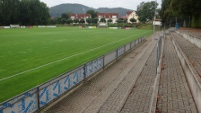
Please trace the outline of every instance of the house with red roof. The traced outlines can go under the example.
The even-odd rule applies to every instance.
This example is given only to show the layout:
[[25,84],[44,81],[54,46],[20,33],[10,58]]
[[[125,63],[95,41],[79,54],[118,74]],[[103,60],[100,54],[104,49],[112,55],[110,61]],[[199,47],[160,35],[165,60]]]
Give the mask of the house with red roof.
[[82,19],[84,19],[86,24],[87,22],[86,21],[87,18],[91,18],[91,15],[89,14],[71,14],[70,17],[72,20],[78,19],[80,21]]
[[105,18],[106,22],[111,19],[112,21],[112,23],[116,23],[117,19],[118,19],[119,15],[118,13],[99,13],[98,12],[97,17],[100,23],[101,18]]

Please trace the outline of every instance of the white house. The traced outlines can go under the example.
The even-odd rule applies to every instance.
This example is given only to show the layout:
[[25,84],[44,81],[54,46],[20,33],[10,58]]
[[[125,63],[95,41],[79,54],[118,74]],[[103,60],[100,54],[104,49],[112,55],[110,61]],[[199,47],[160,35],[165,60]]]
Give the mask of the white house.
[[160,26],[162,25],[161,19],[154,19],[153,24],[153,25]]
[[129,20],[132,18],[136,19],[136,23],[137,23],[141,22],[138,20],[138,17],[135,11],[129,11],[126,13],[127,23],[133,23]]
[[117,14],[119,13],[99,13],[98,12],[97,17],[100,23],[101,18],[105,18],[106,22],[111,19],[112,21],[112,23],[116,23],[117,20],[119,15]]
[[85,23],[87,23],[86,20],[87,18],[91,18],[91,15],[89,14],[71,14],[70,17],[72,20],[78,19],[80,21],[82,19],[84,19]]

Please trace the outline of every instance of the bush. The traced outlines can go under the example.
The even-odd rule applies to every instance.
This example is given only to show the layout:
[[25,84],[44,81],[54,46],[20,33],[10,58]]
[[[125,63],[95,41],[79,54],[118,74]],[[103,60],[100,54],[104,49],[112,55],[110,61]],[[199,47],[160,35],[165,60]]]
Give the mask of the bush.
[[137,26],[136,27],[139,29],[148,29],[152,30],[153,28],[153,27],[152,23],[139,23],[135,25]]
[[108,24],[109,26],[110,27],[135,27],[135,25],[134,24],[126,23],[117,23],[113,24],[112,23]]

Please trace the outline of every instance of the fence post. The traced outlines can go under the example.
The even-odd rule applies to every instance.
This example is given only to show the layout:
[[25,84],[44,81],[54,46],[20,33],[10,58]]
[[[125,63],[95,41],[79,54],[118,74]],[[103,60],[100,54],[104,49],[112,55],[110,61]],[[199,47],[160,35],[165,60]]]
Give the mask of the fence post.
[[116,59],[118,59],[118,47],[116,50]]
[[158,62],[158,49],[159,45],[157,41],[157,46],[156,50],[157,48],[156,53],[156,69],[155,72],[156,70],[155,75],[157,75]]
[[105,53],[103,56],[103,70],[105,67]]
[[138,45],[140,42],[140,38],[138,38]]
[[135,40],[135,45],[137,45],[137,41],[139,40]]
[[40,108],[40,90],[38,85],[37,90],[37,98],[38,104],[37,102],[38,106],[38,111]]
[[127,43],[124,47],[124,55],[126,53],[126,49]]
[[136,40],[133,42],[134,44],[133,48],[134,47],[136,46]]
[[130,51],[132,48],[131,49],[132,46],[132,41],[130,44]]
[[87,77],[87,67],[85,63],[83,69],[84,67],[84,81]]

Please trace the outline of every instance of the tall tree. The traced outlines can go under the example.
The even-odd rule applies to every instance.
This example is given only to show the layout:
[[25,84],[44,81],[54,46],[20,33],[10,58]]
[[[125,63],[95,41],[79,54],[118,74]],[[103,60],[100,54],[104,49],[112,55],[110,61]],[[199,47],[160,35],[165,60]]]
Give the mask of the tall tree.
[[201,11],[200,13],[201,7],[200,8],[201,4],[201,0],[162,0],[162,5],[160,15],[162,19],[163,22],[166,22],[171,21],[171,18],[180,17],[178,18],[183,18],[185,23],[185,19],[184,18],[186,18],[187,17],[189,21],[192,20],[191,22],[193,27],[201,27]]
[[69,24],[73,23],[73,20],[71,19],[67,19],[67,24]]
[[19,16],[21,19],[21,24],[24,25],[31,25],[32,24],[31,21],[31,11],[29,7],[29,0],[21,0],[20,7],[19,11],[21,12],[19,15]]
[[92,18],[88,18],[87,17],[86,22],[90,24],[91,22],[92,24]]
[[162,19],[162,23],[165,23],[167,21],[169,20],[167,19],[171,17],[171,10],[169,9],[171,1],[172,0],[162,0],[161,8],[161,12],[160,10],[159,14]]
[[1,15],[0,18],[1,24],[6,25],[15,24],[19,23],[19,16],[18,18],[19,14],[19,5],[20,1],[18,0],[0,0],[0,4],[1,8],[0,7],[1,12],[0,10]]
[[66,24],[67,23],[67,19],[65,18],[61,18],[61,22],[62,24]]
[[3,25],[3,5],[2,0],[0,0],[0,25]]
[[57,23],[57,19],[53,18],[49,20],[49,24],[52,25],[58,24]]
[[57,19],[57,24],[62,24],[62,19],[63,18],[59,17]]
[[100,21],[101,22],[106,22],[106,19],[105,18],[101,18]]
[[80,21],[78,19],[74,19],[73,21],[74,23],[78,23]]
[[98,22],[98,18],[94,18],[92,19],[93,23],[97,24]]
[[61,18],[69,19],[70,18],[70,14],[68,13],[63,13],[61,16]]
[[41,2],[40,4],[40,8],[41,14],[40,13],[39,23],[44,25],[48,24],[48,21],[50,17],[49,10],[49,9],[45,3]]
[[28,25],[46,24],[47,24],[50,16],[49,13],[49,9],[46,5],[45,3],[41,2],[38,0],[0,0],[0,24],[3,25],[17,24]]
[[99,13],[94,11],[94,10],[89,10],[85,13],[87,14],[91,14],[92,18],[96,18],[97,17],[97,13]]
[[86,22],[84,21],[86,20],[82,19],[78,22],[82,24]]
[[156,7],[157,9],[158,3],[155,3],[155,1],[150,1],[152,2],[147,2],[142,5],[140,9],[139,7],[138,10],[136,12],[139,17],[139,21],[144,22],[152,20],[154,17]]

